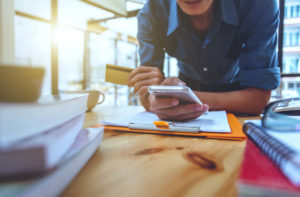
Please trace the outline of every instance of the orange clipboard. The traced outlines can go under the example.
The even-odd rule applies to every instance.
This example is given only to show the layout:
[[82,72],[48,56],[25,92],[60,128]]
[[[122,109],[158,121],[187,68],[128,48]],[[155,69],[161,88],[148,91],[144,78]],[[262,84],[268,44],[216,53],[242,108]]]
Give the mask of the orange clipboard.
[[195,137],[211,139],[215,139],[234,140],[239,140],[239,141],[243,140],[247,138],[245,134],[243,133],[242,126],[234,114],[230,113],[227,113],[227,116],[231,131],[231,133],[227,133],[201,132],[197,133],[177,132],[162,131],[154,130],[130,129],[129,127],[112,126],[102,125],[101,124],[93,126],[91,127],[99,127],[104,126],[104,130],[107,131],[114,131],[129,132],[134,133],[155,134],[167,135],[178,136],[182,136]]

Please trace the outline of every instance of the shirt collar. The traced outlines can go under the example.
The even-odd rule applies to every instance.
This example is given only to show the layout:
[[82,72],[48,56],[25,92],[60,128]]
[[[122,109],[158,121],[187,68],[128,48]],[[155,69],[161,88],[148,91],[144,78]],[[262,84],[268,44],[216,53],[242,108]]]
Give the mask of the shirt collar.
[[236,26],[238,25],[239,21],[238,13],[236,5],[234,1],[235,0],[221,0],[221,18],[225,23],[230,24]]
[[178,9],[177,2],[176,0],[172,0],[170,3],[170,9],[168,23],[168,27],[167,36],[168,36],[174,32],[179,26],[179,20]]
[[[234,0],[221,0],[221,20],[224,21],[224,22],[235,26],[238,25],[239,20],[236,6],[234,2]],[[168,23],[168,27],[167,36],[168,36],[174,32],[180,25],[179,12],[177,2],[176,0],[172,0],[170,3],[170,11]]]

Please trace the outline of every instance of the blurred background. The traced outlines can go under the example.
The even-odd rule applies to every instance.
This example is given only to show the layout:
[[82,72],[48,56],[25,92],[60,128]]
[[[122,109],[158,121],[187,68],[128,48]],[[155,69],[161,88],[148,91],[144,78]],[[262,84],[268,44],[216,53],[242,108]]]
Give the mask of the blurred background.
[[[136,15],[147,0],[0,0],[0,37],[2,41],[0,48],[2,52],[0,59],[5,62],[30,66],[42,66],[47,70],[44,82],[43,93],[46,94],[62,92],[67,90],[98,89],[106,93],[106,99],[104,105],[138,105],[138,98],[128,87],[116,85],[104,82],[105,64],[112,64],[134,68],[139,65],[137,34],[137,24]],[[279,30],[279,42],[278,46],[279,62],[282,72],[282,82],[281,87],[273,91],[272,95],[286,97],[299,96],[300,90],[300,0],[278,0],[281,12],[281,24]],[[178,72],[176,58],[165,56],[165,76],[177,76]]]

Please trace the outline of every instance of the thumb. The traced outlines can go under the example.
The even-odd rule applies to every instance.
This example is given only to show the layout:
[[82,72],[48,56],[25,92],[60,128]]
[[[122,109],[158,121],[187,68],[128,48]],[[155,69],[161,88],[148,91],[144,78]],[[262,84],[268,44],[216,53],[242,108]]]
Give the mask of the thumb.
[[186,84],[182,81],[176,77],[170,77],[166,79],[162,82],[162,85],[179,86],[185,86]]

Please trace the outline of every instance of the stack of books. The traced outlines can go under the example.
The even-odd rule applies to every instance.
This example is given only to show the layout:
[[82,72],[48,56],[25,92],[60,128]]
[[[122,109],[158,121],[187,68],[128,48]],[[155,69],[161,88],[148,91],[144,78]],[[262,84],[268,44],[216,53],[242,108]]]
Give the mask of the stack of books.
[[0,196],[55,196],[60,194],[76,175],[93,154],[99,145],[101,141],[103,133],[103,128],[92,128],[82,129],[84,121],[88,95],[86,94],[67,94],[69,95],[49,96],[42,96],[38,102],[30,103],[0,103],[0,192]]

